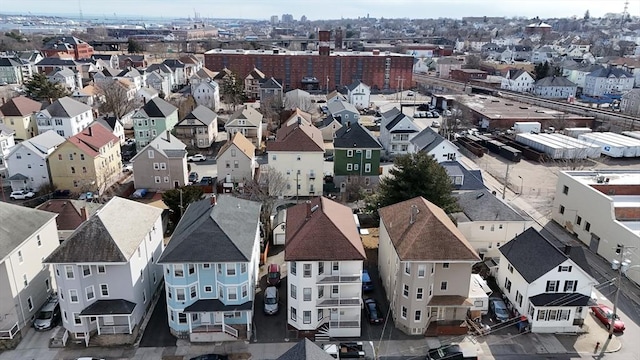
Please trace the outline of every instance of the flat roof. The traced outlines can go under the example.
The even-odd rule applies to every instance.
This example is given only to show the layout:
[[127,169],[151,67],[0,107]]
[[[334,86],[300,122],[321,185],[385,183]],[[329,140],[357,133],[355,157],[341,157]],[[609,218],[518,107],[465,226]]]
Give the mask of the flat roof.
[[640,185],[640,170],[604,170],[594,171],[588,170],[590,171],[565,171],[564,173],[570,176],[580,182],[587,185]]
[[640,207],[640,195],[613,195],[609,197],[613,200],[614,208],[636,208]]
[[630,230],[634,235],[639,236],[640,236],[640,222],[638,221],[620,221],[620,223]]
[[[254,50],[232,49],[213,49],[205,52],[205,55],[217,54],[236,55],[263,55],[282,56],[286,55],[291,56],[320,56],[318,51],[313,51],[309,50],[305,51],[295,51],[279,49],[274,49],[278,51],[278,52],[274,54],[274,50]],[[346,57],[353,56],[379,56],[408,57],[413,58],[413,55],[381,51],[376,55],[371,51],[332,51],[329,56],[341,57],[342,56]]]

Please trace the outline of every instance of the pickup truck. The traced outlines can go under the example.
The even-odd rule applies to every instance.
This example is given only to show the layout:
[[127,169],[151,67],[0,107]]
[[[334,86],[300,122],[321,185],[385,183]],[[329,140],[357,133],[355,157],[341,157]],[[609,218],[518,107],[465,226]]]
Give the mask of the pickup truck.
[[365,359],[365,353],[363,350],[363,342],[344,342],[337,344],[326,344],[322,346],[323,350],[335,359]]
[[201,154],[196,154],[192,156],[189,156],[187,159],[188,162],[198,162],[205,161],[207,160],[206,156],[205,156]]

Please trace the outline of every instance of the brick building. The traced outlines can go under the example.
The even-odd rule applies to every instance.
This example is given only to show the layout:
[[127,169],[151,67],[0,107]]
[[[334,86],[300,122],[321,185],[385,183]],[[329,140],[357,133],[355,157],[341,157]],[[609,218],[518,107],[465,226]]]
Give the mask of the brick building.
[[74,60],[91,58],[94,51],[93,47],[84,41],[72,36],[64,36],[60,37],[56,37],[45,44],[42,51],[45,57],[57,57],[65,59],[72,59]]
[[358,80],[371,86],[372,90],[382,90],[395,89],[401,86],[405,89],[412,87],[412,80],[413,56],[388,52],[374,51],[368,52],[346,51],[330,51],[330,31],[319,31],[319,51],[293,51],[276,49],[272,50],[228,50],[216,49],[205,52],[205,66],[211,71],[220,71],[224,68],[230,69],[242,79],[256,67],[268,77],[273,77],[282,85],[285,91],[298,88],[306,90],[330,90],[339,89]]
[[473,69],[455,69],[450,71],[450,77],[455,80],[468,82],[474,80],[483,80],[487,79],[487,72],[481,70]]

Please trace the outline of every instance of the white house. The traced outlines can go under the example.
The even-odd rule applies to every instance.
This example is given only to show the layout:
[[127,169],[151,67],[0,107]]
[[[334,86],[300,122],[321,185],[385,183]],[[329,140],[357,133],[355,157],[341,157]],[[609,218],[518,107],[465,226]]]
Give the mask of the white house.
[[48,75],[48,78],[51,83],[57,83],[62,85],[63,87],[72,92],[78,89],[82,88],[82,84],[81,73],[65,68],[54,72]]
[[276,139],[267,143],[268,164],[272,171],[279,171],[288,182],[283,196],[313,196],[322,193],[324,161],[324,144],[320,130],[301,121],[293,125],[280,128],[276,135]]
[[99,123],[109,130],[114,136],[118,137],[120,145],[123,145],[125,141],[125,134],[124,127],[120,119],[113,116],[103,116],[95,121]]
[[305,203],[296,205],[287,209],[286,223],[285,258],[288,273],[287,306],[288,325],[300,331],[311,332],[332,337],[357,337],[361,335],[362,277],[363,261],[367,258],[350,208],[324,197],[315,197]]
[[8,178],[8,174],[7,167],[5,161],[5,156],[9,155],[10,149],[15,145],[15,141],[14,134],[15,136],[15,131],[4,124],[0,123],[0,187],[3,184],[5,179]]
[[380,142],[386,151],[387,155],[398,155],[410,153],[412,151],[411,146],[411,139],[421,131],[414,122],[412,118],[402,113],[395,107],[390,110],[382,114],[382,119],[380,127]]
[[592,288],[597,282],[591,275],[582,247],[566,246],[560,250],[534,229],[530,228],[500,248],[501,255],[496,280],[507,299],[514,318],[526,315],[532,333],[557,333],[578,332],[589,312]]
[[415,153],[420,152],[424,152],[430,155],[439,163],[446,161],[454,161],[461,157],[458,147],[451,142],[447,140],[430,127],[427,127],[410,139],[411,146],[410,147],[410,152]]
[[240,133],[236,133],[233,137],[226,142],[220,149],[216,158],[217,169],[217,173],[220,180],[224,179],[224,188],[231,190],[237,184],[239,185],[253,179],[257,164],[255,154],[256,147],[245,137]]
[[148,310],[163,278],[162,267],[156,264],[163,250],[162,209],[115,196],[86,221],[42,262],[53,265],[62,315],[62,326],[70,332],[72,339],[84,341],[87,346],[93,338],[92,344],[101,345],[132,344],[140,330],[139,326]]
[[92,108],[88,105],[68,97],[63,97],[55,101],[45,109],[36,114],[36,119],[40,135],[50,130],[54,131],[64,138],[69,138],[79,133],[90,124],[94,121]]
[[21,329],[28,327],[39,309],[53,292],[54,283],[52,282],[50,269],[42,264],[42,260],[54,251],[59,243],[55,220],[56,214],[4,202],[0,202],[0,224],[10,224],[10,226],[0,226],[0,293],[0,342],[15,339]]
[[6,166],[8,170],[8,178],[11,184],[12,191],[16,191],[24,189],[32,189],[36,190],[51,183],[47,160],[49,155],[61,144],[65,142],[64,138],[51,130],[49,131],[19,143],[14,146],[5,158]]
[[533,89],[534,78],[527,71],[520,69],[512,69],[508,71],[506,76],[501,83],[501,89],[502,89],[520,92],[531,92]]
[[347,86],[347,95],[349,103],[353,105],[358,109],[368,108],[370,104],[370,86],[365,84],[360,81],[355,81],[355,82]]
[[191,86],[192,95],[198,105],[203,105],[215,111],[219,110],[220,106],[220,95],[219,84],[212,80],[210,81],[205,81]]
[[254,108],[246,105],[244,107],[238,110],[233,114],[229,118],[225,124],[225,131],[231,136],[238,132],[242,133],[249,140],[258,148],[260,148],[262,143],[262,131],[263,127],[262,125],[263,115]]
[[635,78],[633,74],[627,71],[613,67],[606,68],[601,68],[593,71],[585,76],[585,85],[583,91],[584,95],[597,96],[601,96],[605,94],[617,94],[624,93],[631,90],[634,86]]
[[550,76],[536,81],[533,85],[533,94],[542,98],[555,99],[569,99],[567,98],[575,97],[577,89],[577,85],[573,83],[565,77],[557,76]]

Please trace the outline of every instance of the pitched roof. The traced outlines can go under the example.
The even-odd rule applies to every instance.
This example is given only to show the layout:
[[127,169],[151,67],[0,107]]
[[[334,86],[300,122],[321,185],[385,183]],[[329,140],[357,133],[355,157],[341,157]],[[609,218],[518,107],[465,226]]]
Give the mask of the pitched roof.
[[[139,246],[153,229],[163,210],[159,208],[115,196],[97,212],[86,221],[72,234],[48,257],[42,262],[47,263],[63,263],[128,262]],[[154,231],[164,231],[160,228]]]
[[[253,107],[245,106],[234,113],[230,116],[225,125],[225,126],[230,125],[236,125],[237,120],[246,120],[251,125],[255,127],[260,127],[262,123],[263,115],[255,109]],[[245,124],[240,126],[246,126]]]
[[358,110],[356,109],[354,105],[348,102],[341,100],[337,100],[339,101],[334,101],[327,103],[327,105],[329,112],[330,113],[335,115],[337,113],[343,111],[348,111],[357,114],[359,114]]
[[56,217],[56,214],[4,202],[0,202],[0,260],[3,259],[43,226]]
[[463,176],[463,180],[462,184],[453,184],[455,190],[476,190],[485,188],[483,181],[481,170],[469,170],[456,161],[447,161],[439,163],[445,169],[447,173],[450,177],[459,176]]
[[[432,203],[421,197],[418,197],[379,209],[380,218],[386,229],[401,261],[437,261],[441,262],[456,261],[478,262],[480,258],[468,241],[443,210]],[[414,215],[412,223],[412,210]]]
[[409,141],[413,144],[417,151],[429,152],[441,143],[445,141],[445,138],[429,127],[426,127],[414,137]]
[[222,262],[246,262],[251,259],[255,243],[260,215],[261,203],[241,199],[228,195],[219,195],[214,206],[211,199],[204,199],[190,204],[177,226],[169,243],[157,263]]
[[64,69],[60,69],[50,74],[49,77],[54,77],[52,76],[59,75],[65,77],[75,76],[76,73],[72,70],[68,68],[62,68]]
[[216,120],[218,115],[213,111],[207,107],[203,105],[199,105],[192,110],[189,114],[187,114],[183,120],[187,119],[191,119],[200,121],[204,125],[208,126]]
[[294,151],[311,152],[324,151],[324,144],[321,131],[319,129],[312,125],[303,122],[299,124],[297,123],[279,129],[276,135],[276,140],[267,142],[267,152],[276,151]]
[[381,149],[382,147],[376,138],[365,128],[357,122],[348,122],[347,124],[336,131],[333,140],[334,148],[369,149]]
[[510,71],[509,69],[508,77],[513,80],[515,80],[519,78],[522,75],[529,72],[526,71],[521,69],[511,69]]
[[0,123],[0,136],[9,136],[15,134],[15,131],[4,124],[2,123]]
[[414,129],[410,129],[411,126],[407,127],[406,129],[402,128],[401,129],[393,130],[402,120],[406,118],[406,119],[410,120],[411,124],[413,124],[413,122],[412,118],[402,113],[398,113],[389,123],[386,124],[385,128],[390,131],[397,132],[418,132],[414,125],[413,128]]
[[25,147],[32,151],[35,155],[39,155],[41,158],[45,158],[49,155],[50,151],[65,142],[65,138],[61,136],[53,130],[49,130],[32,138],[23,141],[17,144],[11,148],[10,152],[5,156],[7,157],[11,156],[15,152],[24,147]]
[[223,154],[233,145],[234,145],[243,153],[250,159],[254,158],[256,149],[252,142],[245,137],[241,132],[236,132],[233,137],[226,142],[220,149],[216,158],[218,158]]
[[304,339],[300,341],[279,357],[278,356],[277,360],[331,360],[334,358],[326,352],[313,342],[306,338],[302,338]]
[[213,79],[216,75],[216,73],[203,67],[199,70],[192,76],[205,79]]
[[266,79],[265,74],[258,69],[254,67],[252,71],[247,75],[247,77],[251,76],[254,79]]
[[161,153],[168,158],[181,158],[187,155],[186,145],[177,138],[170,133],[169,133],[167,138],[167,132],[163,132],[155,138],[146,146],[133,157],[132,161],[135,167],[135,160],[144,153],[146,157],[147,149],[153,149]]
[[173,69],[176,68],[184,68],[185,66],[185,64],[181,61],[177,59],[165,59],[163,62],[163,64],[167,65],[168,67]]
[[147,73],[159,72],[160,73],[171,74],[173,73],[172,69],[167,66],[166,64],[162,63],[158,64],[152,64],[147,67],[145,71]]
[[11,58],[3,57],[1,57],[0,60],[0,67],[21,67],[22,65],[21,63]]
[[[476,191],[469,191],[454,193],[453,195],[457,200],[467,221],[525,221],[525,218],[507,204],[499,199],[491,193],[488,189],[484,188]],[[459,221],[464,220],[459,218]]]
[[1,106],[0,107],[0,112],[5,116],[18,116],[23,117],[37,112],[42,109],[42,103],[33,100],[24,96],[19,96],[11,99]]
[[511,264],[529,284],[547,273],[570,258],[561,251],[537,231],[533,228],[529,228],[499,248],[500,251]]
[[608,77],[620,78],[624,77],[629,78],[635,77],[629,72],[622,69],[610,66],[606,68],[602,67],[591,72],[587,76],[595,77],[599,77],[610,78]]
[[561,76],[550,76],[539,80],[534,83],[534,86],[539,87],[545,87],[549,86],[556,87],[556,86],[563,87],[576,87],[578,86],[566,78]]
[[146,104],[140,109],[146,116],[156,118],[165,118],[169,116],[173,113],[177,111],[177,107],[166,101],[158,97],[156,97],[146,102]]
[[72,59],[63,59],[55,57],[45,57],[36,64],[36,66],[72,66],[74,67],[78,65],[78,64],[79,63]]
[[67,141],[89,156],[94,157],[100,155],[100,149],[111,142],[115,144],[119,144],[119,138],[114,135],[113,133],[100,123],[94,122],[77,134],[69,138]]
[[283,88],[281,84],[272,77],[271,77],[264,82],[260,84],[260,88],[263,89],[281,89]]
[[366,86],[368,86],[367,85],[363,83],[359,80],[356,80],[350,84],[346,86],[345,86],[349,91],[353,91],[354,89],[358,87],[358,85],[362,84]]
[[295,108],[294,110],[285,123],[287,123],[294,118],[300,117],[310,123],[312,122],[312,115],[309,113],[305,112],[298,108]]
[[341,261],[366,259],[364,248],[350,208],[324,197],[315,197],[305,203],[299,204],[287,209],[286,223],[285,261],[322,260],[330,260]]
[[92,215],[103,205],[101,204],[79,200],[65,199],[51,199],[37,207],[37,209],[57,214],[56,221],[58,230],[65,230],[67,231],[74,230],[80,226],[85,220],[83,217],[81,209],[85,209],[87,218]]
[[51,117],[71,118],[91,110],[90,106],[66,96],[67,97],[60,98],[55,101],[45,109]]

